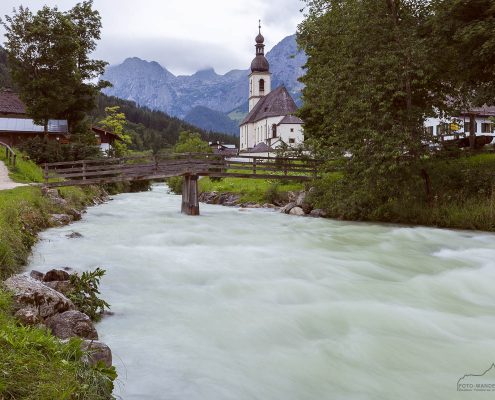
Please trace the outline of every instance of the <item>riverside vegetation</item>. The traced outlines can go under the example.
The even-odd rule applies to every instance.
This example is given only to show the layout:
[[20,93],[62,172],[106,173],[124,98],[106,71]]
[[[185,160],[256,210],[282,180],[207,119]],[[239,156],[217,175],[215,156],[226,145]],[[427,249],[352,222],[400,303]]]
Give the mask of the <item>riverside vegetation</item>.
[[[78,338],[71,339],[67,342],[62,342],[49,333],[47,329],[34,326],[22,326],[13,316],[12,294],[0,286],[0,372],[0,399],[77,399],[102,400],[112,398],[114,370],[100,365],[90,366],[84,361],[88,353],[80,349],[82,340]],[[78,218],[82,209],[107,195],[102,187],[74,188],[61,188],[57,200],[45,195],[39,187],[25,186],[14,189],[0,191],[0,281],[22,270],[37,239],[37,234],[42,230],[60,222],[53,215],[69,215]],[[96,270],[88,275],[74,276],[70,279],[76,290],[70,295],[75,301],[77,306],[95,319],[107,304],[97,297],[97,287],[102,274],[102,270]],[[19,182],[41,182],[43,173],[39,167],[19,154],[16,167],[11,169],[10,177]]]

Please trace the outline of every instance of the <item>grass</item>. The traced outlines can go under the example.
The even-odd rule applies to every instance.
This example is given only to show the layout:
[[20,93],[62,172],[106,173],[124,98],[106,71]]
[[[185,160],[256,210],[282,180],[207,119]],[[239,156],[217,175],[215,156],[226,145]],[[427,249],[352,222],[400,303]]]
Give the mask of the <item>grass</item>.
[[72,339],[67,343],[63,343],[51,335],[47,330],[33,327],[20,326],[12,316],[11,309],[11,295],[0,288],[0,399],[5,400],[23,399],[28,400],[59,400],[68,399],[104,400],[112,398],[114,371],[100,366],[93,368],[86,367],[81,360],[83,353],[80,348],[80,339]]
[[[43,173],[41,169],[35,163],[31,161],[23,154],[17,151],[16,150],[17,157],[16,164],[15,168],[5,163],[9,169],[10,173],[9,174],[10,178],[16,182],[25,183],[39,183],[43,182]],[[5,162],[6,160],[4,152],[0,152],[0,160]]]
[[387,222],[431,226],[446,228],[491,231],[495,231],[495,153],[490,152],[475,154],[461,154],[454,158],[431,158],[425,165],[430,177],[432,194],[430,201],[426,199],[422,182],[415,190],[384,202],[369,207],[363,199],[363,195],[345,190],[341,183],[345,183],[342,176],[325,176],[317,185],[317,190],[314,198],[316,206],[326,209],[330,217],[341,219],[380,222]]
[[[5,279],[9,276],[20,271],[27,261],[31,248],[37,240],[37,233],[50,226],[50,214],[57,213],[64,213],[72,209],[80,210],[90,203],[93,198],[101,193],[101,189],[97,187],[66,187],[59,189],[59,193],[67,202],[67,206],[55,205],[42,195],[40,187],[30,187],[26,186],[8,190],[0,190],[0,279]],[[10,175],[15,181],[29,183],[42,181],[43,174],[41,168],[18,153],[16,168],[9,165]]]
[[249,202],[261,204],[274,201],[274,197],[284,197],[288,191],[300,191],[306,189],[303,183],[288,181],[255,179],[235,178],[225,178],[219,181],[204,178],[199,181],[199,188],[201,192],[208,192],[233,193],[241,196],[240,201],[245,203]]

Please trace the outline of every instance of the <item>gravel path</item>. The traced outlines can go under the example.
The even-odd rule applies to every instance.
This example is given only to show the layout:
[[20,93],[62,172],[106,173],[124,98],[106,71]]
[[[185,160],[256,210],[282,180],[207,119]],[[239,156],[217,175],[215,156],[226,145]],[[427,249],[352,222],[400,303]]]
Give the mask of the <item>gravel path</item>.
[[8,170],[4,163],[0,160],[0,190],[3,190],[12,189],[19,186],[26,186],[23,184],[17,183],[12,181],[9,176],[8,174]]

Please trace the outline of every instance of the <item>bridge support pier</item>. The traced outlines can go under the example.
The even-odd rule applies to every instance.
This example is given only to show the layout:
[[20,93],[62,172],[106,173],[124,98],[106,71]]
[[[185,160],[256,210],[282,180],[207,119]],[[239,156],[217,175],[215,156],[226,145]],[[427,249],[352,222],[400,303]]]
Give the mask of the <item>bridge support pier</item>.
[[200,214],[199,210],[198,187],[198,175],[185,175],[182,190],[182,201],[181,212],[187,215],[196,216]]

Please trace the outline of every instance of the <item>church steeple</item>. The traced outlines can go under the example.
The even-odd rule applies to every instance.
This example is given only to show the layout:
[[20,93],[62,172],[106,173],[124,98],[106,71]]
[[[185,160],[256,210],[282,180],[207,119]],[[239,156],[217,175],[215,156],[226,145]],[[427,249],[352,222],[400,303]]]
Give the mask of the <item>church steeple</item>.
[[269,71],[269,63],[264,54],[264,38],[261,32],[261,19],[259,22],[259,32],[255,39],[256,43],[256,54],[251,64],[251,73],[249,77],[250,82],[249,105],[249,112],[258,103],[259,99],[271,92],[271,74]]
[[259,32],[255,39],[256,43],[255,48],[256,46],[256,56],[253,60],[251,64],[251,72],[269,72],[269,64],[264,54],[264,48],[265,48],[263,35],[261,33],[261,19],[259,22]]

